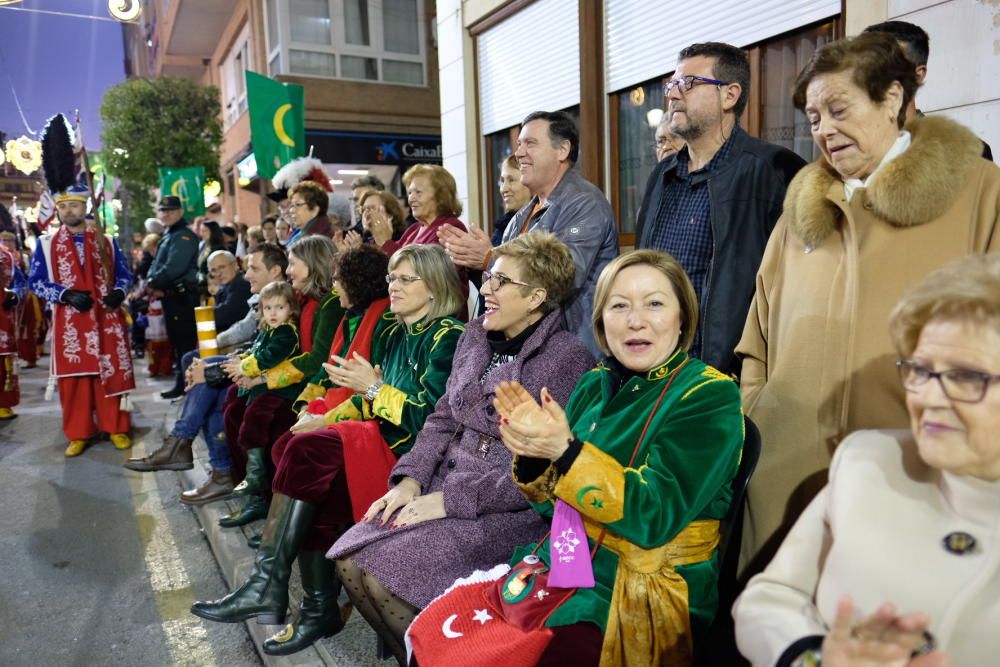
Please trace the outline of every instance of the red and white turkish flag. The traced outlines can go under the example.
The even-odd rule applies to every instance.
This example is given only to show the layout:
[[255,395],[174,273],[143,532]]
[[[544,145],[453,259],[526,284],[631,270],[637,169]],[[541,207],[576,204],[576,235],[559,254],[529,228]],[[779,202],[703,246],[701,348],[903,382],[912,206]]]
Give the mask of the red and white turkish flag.
[[534,667],[552,638],[552,631],[546,628],[526,633],[498,617],[495,611],[487,605],[484,591],[497,585],[496,581],[509,572],[509,567],[503,565],[486,572],[479,571],[467,578],[458,580],[446,593],[436,599],[418,615],[408,630],[407,639],[412,648],[412,663],[424,667],[494,667],[501,664],[505,667]]

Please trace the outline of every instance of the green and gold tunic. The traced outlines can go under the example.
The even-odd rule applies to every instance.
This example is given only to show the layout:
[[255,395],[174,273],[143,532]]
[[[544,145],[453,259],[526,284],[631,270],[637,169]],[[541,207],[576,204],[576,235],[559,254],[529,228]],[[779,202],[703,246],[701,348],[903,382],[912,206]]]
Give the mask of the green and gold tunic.
[[[296,411],[300,411],[312,400],[323,397],[334,385],[325,369],[321,366],[319,370],[310,380],[295,400],[294,406]],[[343,334],[343,341],[338,350],[330,349],[330,355],[335,354],[343,358],[347,353],[354,340],[355,335],[367,310],[358,312],[349,310],[345,314],[339,324]],[[381,356],[382,352],[379,346],[384,345],[383,332],[389,327],[396,323],[396,316],[386,309],[379,319],[373,332],[369,360],[374,365],[373,359]]]
[[[297,327],[289,322],[273,328],[268,326],[257,335],[249,352],[241,355],[241,371],[247,378],[254,378],[296,354],[299,350],[299,340]],[[248,403],[264,392],[269,391],[266,384],[259,384],[246,391],[240,389],[239,396],[248,395]],[[292,399],[297,395],[297,386],[269,390],[281,398]]]
[[[528,479],[520,460],[514,460],[515,479],[539,513],[552,516],[556,497],[580,512],[592,546],[603,530],[603,542],[593,561],[595,588],[580,589],[547,620],[550,627],[590,621],[605,630],[601,664],[689,664],[691,640],[689,625],[697,632],[708,628],[716,612],[718,571],[715,552],[718,541],[718,520],[726,516],[731,502],[731,481],[737,472],[743,441],[743,421],[737,385],[727,376],[678,350],[661,366],[625,380],[617,391],[616,373],[603,364],[581,377],[565,409],[574,434],[584,445],[564,476],[552,464],[536,479]],[[631,467],[627,465],[643,428],[666,382],[674,371],[678,374],[665,394]],[[537,551],[542,560],[549,563],[549,539]],[[533,544],[515,552],[515,563],[533,548]]]
[[314,313],[310,332],[302,332],[303,338],[308,335],[310,344],[302,343],[301,348],[308,351],[286,360],[267,373],[267,388],[273,390],[296,385],[295,397],[302,389],[305,381],[317,373],[329,356],[330,350],[337,324],[343,316],[345,309],[340,305],[338,292],[332,291],[323,297]]
[[397,458],[408,452],[428,416],[432,413],[439,398],[444,394],[446,383],[451,371],[455,348],[464,326],[454,317],[442,317],[423,321],[408,326],[397,321],[382,330],[378,338],[372,345],[372,364],[381,366],[383,373],[383,385],[372,403],[357,395],[335,408],[327,421],[362,420],[378,419],[382,436]]

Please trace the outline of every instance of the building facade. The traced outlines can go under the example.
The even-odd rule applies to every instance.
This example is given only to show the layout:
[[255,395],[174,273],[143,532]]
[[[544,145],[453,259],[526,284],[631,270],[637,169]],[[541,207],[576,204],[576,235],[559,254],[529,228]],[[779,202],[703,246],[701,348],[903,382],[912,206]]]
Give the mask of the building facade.
[[968,125],[994,146],[1000,142],[1000,130],[995,119],[1000,108],[990,84],[1000,73],[1000,53],[994,49],[1000,10],[977,0],[805,0],[794,3],[772,0],[749,3],[715,0],[692,3],[681,0],[437,0],[437,31],[440,42],[443,164],[456,176],[470,223],[485,227],[501,212],[496,186],[500,163],[514,148],[521,118],[534,110],[567,110],[577,117],[581,136],[580,171],[605,191],[616,213],[622,246],[633,245],[636,214],[648,176],[655,164],[654,132],[665,105],[661,87],[674,71],[680,49],[694,42],[724,41],[747,49],[753,75],[749,101],[740,123],[751,134],[794,150],[808,160],[816,156],[805,115],[793,108],[789,93],[796,75],[818,47],[842,36],[856,34],[869,24],[895,18],[919,24],[931,35],[928,82],[918,95],[918,104],[926,113],[945,113]]
[[424,162],[441,163],[437,49],[434,0],[155,0],[143,13],[142,24],[125,26],[127,73],[132,77],[183,76],[220,88],[224,137],[221,155],[223,218],[254,225],[274,207],[263,195],[271,185],[258,177],[252,151],[244,71],[248,70],[300,85],[305,88],[306,138],[315,156],[322,160],[335,187],[345,193],[356,176],[373,173],[401,194],[401,175],[409,165]]

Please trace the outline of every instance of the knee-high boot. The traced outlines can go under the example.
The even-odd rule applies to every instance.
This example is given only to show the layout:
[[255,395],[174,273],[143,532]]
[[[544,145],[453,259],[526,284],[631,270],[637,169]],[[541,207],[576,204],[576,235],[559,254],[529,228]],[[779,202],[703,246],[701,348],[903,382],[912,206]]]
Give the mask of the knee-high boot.
[[320,638],[333,636],[342,630],[346,621],[342,614],[338,601],[341,585],[337,576],[334,563],[325,558],[325,553],[321,551],[301,551],[298,557],[304,596],[300,606],[300,612],[297,624],[289,624],[285,629],[263,642],[263,651],[270,655],[288,655],[299,651],[311,645]]
[[316,509],[315,505],[280,494],[274,494],[261,542],[252,571],[242,586],[222,599],[208,602],[198,601],[191,608],[191,613],[206,619],[221,622],[240,622],[255,616],[260,624],[278,624],[283,622],[288,603],[288,585],[292,564],[303,540],[312,524]]
[[244,479],[235,487],[231,495],[234,497],[252,495],[263,489],[266,483],[267,473],[265,461],[265,452],[264,448],[252,448],[247,450],[246,475]]

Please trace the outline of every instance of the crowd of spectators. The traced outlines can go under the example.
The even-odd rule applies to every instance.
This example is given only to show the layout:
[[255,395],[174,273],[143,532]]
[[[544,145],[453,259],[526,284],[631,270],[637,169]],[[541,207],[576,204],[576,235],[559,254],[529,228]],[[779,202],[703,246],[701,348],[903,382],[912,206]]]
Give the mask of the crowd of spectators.
[[[228,529],[263,519],[253,571],[229,596],[196,602],[190,611],[208,621],[285,623],[293,563],[298,563],[304,595],[297,615],[262,645],[266,654],[291,654],[340,631],[355,608],[400,664],[486,664],[503,654],[515,665],[709,664],[710,645],[730,638],[754,665],[986,665],[997,650],[997,514],[1000,498],[1000,170],[986,158],[990,148],[960,123],[919,113],[914,99],[927,73],[927,37],[913,25],[892,22],[819,48],[796,79],[792,101],[806,115],[819,156],[811,165],[791,151],[752,137],[739,126],[750,92],[750,65],[743,49],[705,42],[685,47],[663,92],[668,105],[656,134],[657,158],[638,212],[635,250],[620,251],[614,213],[604,194],[575,168],[582,147],[575,123],[566,112],[528,113],[497,185],[506,213],[488,230],[466,228],[454,177],[440,165],[415,165],[404,174],[405,203],[372,176],[352,182],[349,210],[333,210],[331,185],[307,158],[275,179],[277,214],[250,231],[204,218],[189,229],[174,198],[164,197],[142,240],[131,303],[135,349],[175,355],[176,383],[163,397],[184,399],[181,414],[159,448],[124,464],[137,472],[192,469],[194,440],[203,433],[212,469],[203,484],[179,494],[191,506],[242,496],[245,504],[219,522]],[[197,353],[192,308],[211,304],[220,355],[204,358]],[[724,573],[719,553],[731,545],[739,554],[738,571]],[[760,431],[759,451],[743,447]]]

